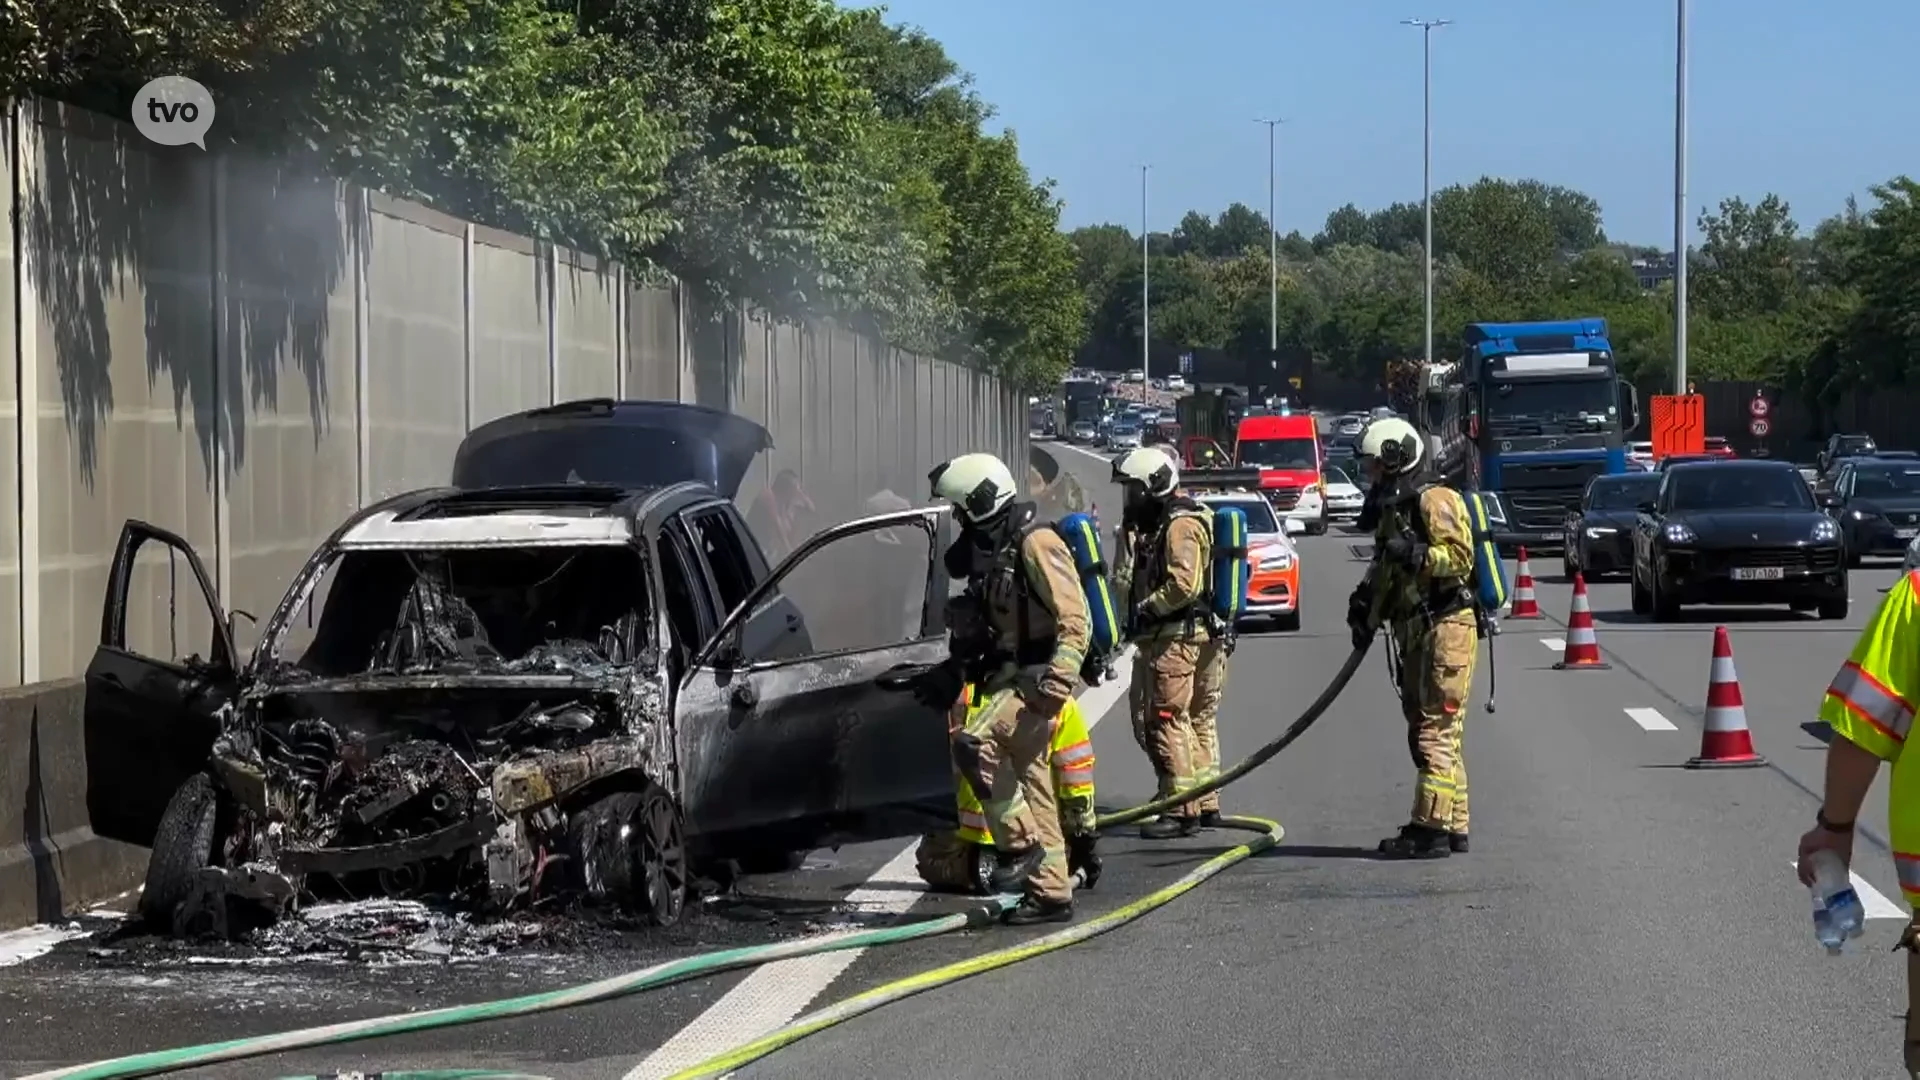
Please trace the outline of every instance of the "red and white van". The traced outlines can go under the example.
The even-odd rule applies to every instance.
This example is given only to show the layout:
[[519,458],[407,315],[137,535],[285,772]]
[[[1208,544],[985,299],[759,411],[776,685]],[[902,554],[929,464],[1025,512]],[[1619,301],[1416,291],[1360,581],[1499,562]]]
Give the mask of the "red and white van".
[[1327,531],[1326,487],[1316,418],[1309,413],[1255,414],[1241,419],[1236,431],[1234,458],[1237,465],[1260,469],[1260,489],[1277,513],[1290,520],[1301,521],[1308,533],[1318,535]]

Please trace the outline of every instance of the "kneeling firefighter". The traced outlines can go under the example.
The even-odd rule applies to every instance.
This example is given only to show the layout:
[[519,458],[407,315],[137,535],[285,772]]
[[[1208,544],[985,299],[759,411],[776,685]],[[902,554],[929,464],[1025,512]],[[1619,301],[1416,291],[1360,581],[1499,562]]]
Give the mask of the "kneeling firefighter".
[[[1066,839],[1069,875],[1079,875],[1081,887],[1094,888],[1104,867],[1096,849],[1097,832],[1094,780],[1095,757],[1085,719],[1077,700],[1069,699],[1057,717],[1050,745],[1050,762],[1059,810],[1059,826]],[[960,825],[956,831],[925,835],[916,851],[917,869],[924,882],[936,889],[983,894],[992,893],[996,854],[987,820],[970,783],[961,778],[957,790]],[[950,734],[956,737],[986,705],[988,699],[969,685],[951,711]]]
[[1473,532],[1466,503],[1456,490],[1423,475],[1424,440],[1409,422],[1392,417],[1373,420],[1360,434],[1357,452],[1372,483],[1360,524],[1375,531],[1375,560],[1350,597],[1348,619],[1356,649],[1365,645],[1384,625],[1397,658],[1394,669],[1408,730],[1408,744],[1418,775],[1411,818],[1398,834],[1379,842],[1380,853],[1398,858],[1438,858],[1468,850],[1468,790],[1462,739],[1478,640]]
[[[1179,468],[1170,455],[1156,447],[1130,451],[1114,462],[1112,480],[1123,488],[1126,500],[1113,580],[1129,611],[1128,634],[1136,649],[1129,701],[1136,737],[1154,765],[1160,799],[1210,779],[1218,771],[1218,748],[1214,722],[1225,679],[1232,630],[1213,617],[1208,591],[1213,552],[1212,511],[1179,491]],[[1219,809],[1216,793],[1143,824],[1139,833],[1148,840],[1184,837],[1218,821]]]
[[929,473],[933,496],[952,505],[962,533],[945,555],[948,574],[967,583],[965,595],[975,603],[986,631],[975,644],[953,637],[955,656],[922,679],[921,699],[942,709],[951,707],[968,681],[975,681],[985,701],[954,739],[955,766],[980,801],[985,824],[997,850],[1025,880],[1024,899],[1004,917],[1014,925],[1072,920],[1072,890],[1049,754],[1056,719],[1077,690],[1089,650],[1091,620],[1073,554],[1057,530],[1037,522],[1034,504],[1015,501],[1015,479],[1006,465],[992,454],[972,453],[952,459]]

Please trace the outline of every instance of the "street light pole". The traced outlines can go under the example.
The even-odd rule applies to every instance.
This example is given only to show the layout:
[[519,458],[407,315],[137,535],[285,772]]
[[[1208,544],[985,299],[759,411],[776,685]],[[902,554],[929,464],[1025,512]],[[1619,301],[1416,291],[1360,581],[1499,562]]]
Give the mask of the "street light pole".
[[1688,296],[1688,207],[1687,184],[1688,130],[1688,0],[1677,0],[1674,192],[1674,380],[1672,394],[1687,394]]
[[1141,169],[1142,244],[1142,267],[1143,273],[1142,296],[1142,357],[1143,395],[1150,378],[1150,281],[1148,206],[1148,177],[1150,166],[1142,164]]
[[1289,121],[1285,119],[1269,119],[1261,118],[1254,121],[1266,125],[1269,133],[1269,166],[1268,170],[1269,210],[1268,219],[1270,238],[1270,351],[1277,354],[1277,233],[1276,202],[1276,134],[1278,126]]
[[1432,97],[1431,36],[1432,30],[1452,24],[1452,19],[1405,19],[1402,24],[1420,28],[1423,33],[1423,124],[1424,141],[1423,164],[1424,267],[1424,360],[1429,367],[1433,362],[1434,300],[1434,271],[1432,197]]

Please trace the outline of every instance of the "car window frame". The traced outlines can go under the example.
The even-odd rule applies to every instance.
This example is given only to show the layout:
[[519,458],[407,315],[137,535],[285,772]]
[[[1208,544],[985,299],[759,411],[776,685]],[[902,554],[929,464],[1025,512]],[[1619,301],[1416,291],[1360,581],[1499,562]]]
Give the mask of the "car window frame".
[[682,664],[690,665],[718,628],[719,616],[716,611],[714,585],[702,554],[680,514],[674,514],[663,522],[656,536],[656,559],[661,581],[660,609],[672,633],[679,635],[680,628],[673,625],[672,606],[666,594],[669,550],[695,580],[689,582],[689,598],[694,605],[695,639],[687,642]]
[[[860,533],[895,527],[925,528],[929,531],[928,597],[923,612],[922,641],[946,634],[944,610],[931,596],[941,581],[936,562],[943,540],[950,540],[946,530],[952,507],[942,504],[867,516],[824,529],[802,542],[764,577],[740,604],[722,618],[719,625],[688,667],[688,676],[698,669],[718,669],[714,659],[729,637],[737,636],[751,617],[780,595],[778,587],[791,570],[825,547]],[[742,658],[736,669],[745,673],[834,654],[811,652],[802,657]],[[858,649],[845,652],[867,652],[871,649]]]

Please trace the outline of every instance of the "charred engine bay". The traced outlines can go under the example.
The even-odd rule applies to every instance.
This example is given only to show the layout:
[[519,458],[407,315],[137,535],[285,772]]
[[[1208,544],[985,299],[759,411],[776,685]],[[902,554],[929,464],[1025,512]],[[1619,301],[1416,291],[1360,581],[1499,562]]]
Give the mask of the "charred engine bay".
[[242,938],[313,902],[419,901],[475,919],[596,901],[631,906],[616,886],[633,876],[590,864],[624,856],[580,838],[625,833],[626,820],[600,822],[614,792],[647,790],[665,777],[666,689],[654,654],[639,647],[642,614],[632,604],[647,593],[637,555],[623,548],[562,548],[450,552],[352,552],[341,556],[310,644],[296,661],[270,662],[251,682],[213,749],[211,772],[224,793],[216,824],[212,865],[199,870],[175,911],[174,935],[199,939]]

